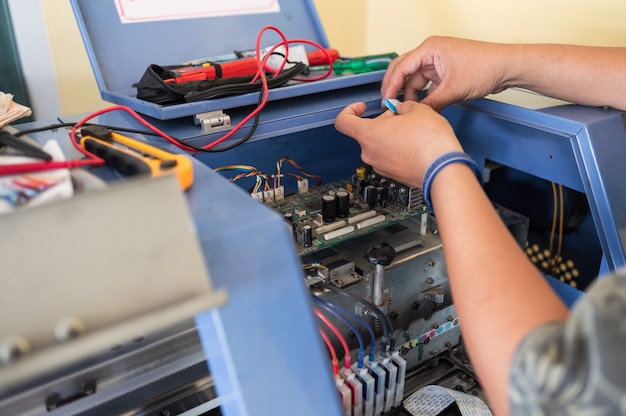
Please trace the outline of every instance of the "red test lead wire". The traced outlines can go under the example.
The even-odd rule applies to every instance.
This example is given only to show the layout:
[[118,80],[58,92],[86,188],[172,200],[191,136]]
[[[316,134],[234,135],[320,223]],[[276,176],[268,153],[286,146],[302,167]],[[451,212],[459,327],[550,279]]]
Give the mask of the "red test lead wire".
[[117,105],[97,111],[85,117],[76,123],[72,128],[70,132],[70,141],[76,150],[87,157],[87,159],[75,160],[38,162],[9,165],[0,165],[0,176],[60,169],[68,169],[89,166],[97,166],[106,163],[103,159],[81,147],[78,143],[76,136],[78,129],[90,120],[104,113],[120,110],[125,111],[132,115],[136,120],[156,134],[183,149],[189,151],[194,151],[194,149],[178,142],[145,120],[133,110],[127,106]]
[[75,124],[70,133],[71,140],[75,147],[82,153],[88,155],[89,153],[79,145],[75,138],[77,129],[82,126],[88,121],[102,114],[109,112],[120,110],[127,112],[143,125],[156,134],[173,144],[187,151],[191,152],[196,151],[191,147],[187,146],[174,139],[162,131],[145,120],[137,113],[129,107],[121,105],[109,107],[95,112],[87,116]]
[[[314,42],[306,40],[287,40],[283,33],[277,28],[273,26],[266,26],[261,29],[257,38],[256,46],[257,72],[251,82],[255,82],[260,77],[262,81],[263,89],[263,97],[260,104],[231,130],[220,138],[204,146],[203,149],[211,149],[229,138],[265,107],[267,103],[269,95],[269,89],[266,76],[264,69],[267,62],[273,51],[284,44],[286,52],[282,63],[276,72],[280,72],[287,62],[288,44],[294,42],[308,43],[318,48],[326,54],[329,60],[329,69],[327,73],[317,78],[305,79],[297,79],[300,81],[306,81],[308,82],[323,79],[332,73],[332,57],[328,51],[320,45]],[[268,30],[275,31],[281,37],[282,41],[271,48],[261,61],[261,49],[260,44],[262,36]]]
[[319,330],[320,334],[324,341],[331,355],[332,361],[333,374],[337,379],[339,376],[339,369],[337,356],[333,346],[330,340],[325,332],[322,328],[319,328]]
[[318,318],[324,322],[332,332],[336,335],[343,347],[345,356],[344,357],[344,367],[347,371],[351,369],[350,362],[351,360],[349,350],[347,343],[345,339],[340,332],[333,323],[316,308],[313,309]]

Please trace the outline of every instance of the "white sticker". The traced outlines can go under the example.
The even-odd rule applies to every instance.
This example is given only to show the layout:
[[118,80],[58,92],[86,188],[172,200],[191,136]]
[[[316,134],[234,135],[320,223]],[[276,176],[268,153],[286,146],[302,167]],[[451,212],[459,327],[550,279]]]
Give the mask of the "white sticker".
[[464,393],[434,385],[429,385],[417,391],[405,399],[403,403],[404,407],[412,416],[436,416],[454,402],[456,402],[462,416],[493,416],[488,407],[480,398]]
[[175,20],[194,18],[251,14],[276,13],[280,11],[280,6],[278,0],[240,0],[218,1],[194,0],[114,0],[120,19],[122,23],[136,23],[150,21]]
[[[297,45],[293,46],[289,46],[288,53],[288,59],[290,63],[286,63],[282,69],[287,69],[292,67],[296,62],[301,62],[307,65],[309,64],[307,54],[304,45]],[[268,58],[267,65],[274,69],[279,69],[285,59],[285,46],[279,46],[273,53],[273,55]],[[271,48],[270,46],[263,51],[264,56]]]

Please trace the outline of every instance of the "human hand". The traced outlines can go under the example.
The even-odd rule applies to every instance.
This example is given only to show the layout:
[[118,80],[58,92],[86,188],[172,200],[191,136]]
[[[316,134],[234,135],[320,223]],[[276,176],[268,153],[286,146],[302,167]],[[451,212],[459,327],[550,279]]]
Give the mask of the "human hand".
[[365,103],[354,103],[342,110],[335,120],[335,126],[338,131],[355,139],[361,145],[361,157],[364,163],[371,165],[376,172],[413,187],[421,187],[424,173],[432,161],[442,154],[452,151],[463,151],[448,121],[429,106],[412,101],[398,103],[396,115],[388,111],[375,118],[361,118],[366,109]]
[[514,76],[514,72],[517,67],[518,49],[516,45],[483,42],[447,37],[429,37],[419,47],[396,58],[389,65],[382,83],[381,94],[383,99],[395,98],[404,87],[404,101],[418,100],[418,92],[432,82],[426,98],[422,102],[440,112],[448,105],[455,102],[480,98],[492,93],[501,92],[510,86]]

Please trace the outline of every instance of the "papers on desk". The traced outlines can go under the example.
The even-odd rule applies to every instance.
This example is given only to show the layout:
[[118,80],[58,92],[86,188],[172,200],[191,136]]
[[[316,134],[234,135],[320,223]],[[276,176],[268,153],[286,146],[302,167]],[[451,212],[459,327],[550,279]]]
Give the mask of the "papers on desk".
[[[0,214],[13,211],[19,208],[40,205],[44,203],[71,197],[73,193],[73,187],[69,169],[58,169],[54,170],[34,173],[5,176],[0,176]],[[51,139],[42,148],[51,155],[55,161],[64,161],[64,155],[57,141]],[[37,159],[16,155],[3,155],[0,159],[0,164],[13,164],[37,162]]]
[[30,108],[17,103],[13,101],[13,95],[5,93],[0,90],[0,128],[5,126],[12,122],[25,117],[29,116],[33,113]]
[[453,403],[456,402],[461,416],[493,416],[486,404],[480,398],[454,390],[434,385],[429,385],[417,391],[408,397],[403,402],[404,407],[412,416],[437,416],[444,410]]

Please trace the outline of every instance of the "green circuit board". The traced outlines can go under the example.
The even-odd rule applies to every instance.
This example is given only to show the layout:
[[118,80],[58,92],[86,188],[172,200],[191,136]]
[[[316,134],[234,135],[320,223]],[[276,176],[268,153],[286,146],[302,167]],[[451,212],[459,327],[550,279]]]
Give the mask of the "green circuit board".
[[[310,254],[349,239],[364,235],[411,217],[422,215],[425,223],[428,211],[423,201],[421,190],[403,185],[384,178],[377,177],[374,185],[371,180],[358,183],[352,178],[322,185],[309,189],[305,192],[293,194],[266,204],[283,215],[292,226],[295,241],[300,255]],[[329,195],[345,195],[346,192],[349,196],[348,210],[341,216],[337,216],[329,221],[324,212],[323,199]],[[383,193],[385,197],[368,197],[367,191],[373,188]],[[306,236],[310,233],[310,241]]]

